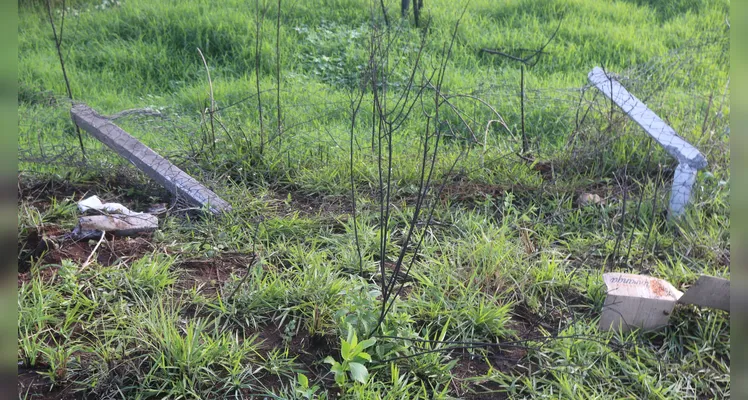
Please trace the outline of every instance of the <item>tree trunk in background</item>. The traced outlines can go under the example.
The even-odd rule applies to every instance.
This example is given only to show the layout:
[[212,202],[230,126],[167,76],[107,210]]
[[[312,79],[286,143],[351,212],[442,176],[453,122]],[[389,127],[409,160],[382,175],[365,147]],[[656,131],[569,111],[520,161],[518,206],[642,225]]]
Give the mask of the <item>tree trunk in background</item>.
[[401,0],[401,15],[403,18],[407,17],[407,13],[410,5],[410,0]]
[[414,12],[414,16],[415,26],[419,28],[420,16],[421,10],[423,6],[423,0],[414,0],[414,6],[413,8]]
[[[420,17],[420,13],[423,7],[423,0],[414,0],[413,8],[414,12],[414,18],[416,27],[420,26],[419,25]],[[411,0],[401,0],[401,15],[403,19],[407,17],[408,10],[410,6]]]

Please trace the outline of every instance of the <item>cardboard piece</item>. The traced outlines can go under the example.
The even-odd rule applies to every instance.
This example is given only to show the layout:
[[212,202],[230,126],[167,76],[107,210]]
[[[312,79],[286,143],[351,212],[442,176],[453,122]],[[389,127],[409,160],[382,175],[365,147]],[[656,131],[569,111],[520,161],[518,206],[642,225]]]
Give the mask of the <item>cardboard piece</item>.
[[730,281],[726,279],[708,276],[701,276],[679,300],[679,303],[686,304],[692,304],[705,307],[730,311]]
[[690,304],[729,311],[729,280],[707,276],[703,276],[684,294],[667,281],[649,276],[621,273],[607,273],[602,275],[607,289],[607,295],[603,308],[600,324],[600,330],[628,331],[633,329],[656,330],[665,327],[669,322],[670,315],[677,303]]

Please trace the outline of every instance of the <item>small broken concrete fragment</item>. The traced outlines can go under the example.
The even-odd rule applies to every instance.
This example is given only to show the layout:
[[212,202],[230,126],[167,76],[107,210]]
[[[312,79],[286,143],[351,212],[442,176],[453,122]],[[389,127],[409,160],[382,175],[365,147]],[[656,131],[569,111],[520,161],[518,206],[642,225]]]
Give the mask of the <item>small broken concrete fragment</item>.
[[577,198],[577,203],[579,207],[582,207],[590,205],[604,205],[606,201],[596,194],[584,193]]
[[135,212],[118,203],[102,203],[100,199],[96,196],[92,196],[79,202],[78,207],[81,212],[89,212],[94,211],[105,215],[99,215],[83,216],[79,218],[79,223],[72,232],[72,237],[78,240],[93,239],[101,237],[102,232],[107,232],[117,236],[130,236],[142,232],[151,232],[158,228],[158,218],[151,214]]
[[158,227],[158,217],[148,214],[127,215],[121,214],[113,214],[111,215],[100,215],[80,217],[78,225],[72,233],[79,239],[87,239],[99,237],[103,231],[117,236],[130,236],[138,233],[155,231]]
[[633,329],[654,330],[667,326],[672,309],[683,294],[666,281],[648,276],[620,273],[605,273],[603,278],[607,288],[607,294],[600,322],[600,329],[604,331],[610,330],[626,332]]

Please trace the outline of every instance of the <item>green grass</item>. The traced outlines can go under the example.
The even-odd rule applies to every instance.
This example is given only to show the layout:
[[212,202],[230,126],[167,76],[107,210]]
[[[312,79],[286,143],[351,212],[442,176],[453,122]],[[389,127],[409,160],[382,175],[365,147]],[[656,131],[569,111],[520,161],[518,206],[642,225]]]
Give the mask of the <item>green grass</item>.
[[[259,142],[277,134],[275,33],[278,14],[275,2],[259,1],[267,10],[261,26],[260,71],[262,125],[256,99],[256,15],[254,2],[156,2],[125,0],[116,5],[74,0],[65,19],[63,50],[74,96],[105,115],[144,106],[161,110],[163,117],[131,117],[116,122],[205,183],[233,205],[233,211],[219,218],[173,211],[160,218],[160,228],[147,240],[107,239],[84,267],[97,242],[74,245],[61,237],[79,217],[75,202],[92,193],[139,210],[171,198],[84,133],[89,162],[83,167],[65,100],[65,88],[44,8],[31,2],[19,6],[19,259],[31,269],[18,275],[18,328],[19,398],[34,398],[51,389],[51,396],[149,398],[472,398],[725,398],[730,396],[730,315],[719,311],[678,305],[667,328],[658,332],[608,333],[597,330],[603,300],[602,272],[644,272],[685,288],[703,274],[730,278],[729,135],[729,92],[722,101],[729,70],[728,1],[470,1],[460,23],[444,77],[443,92],[482,99],[499,113],[512,133],[490,121],[498,118],[487,106],[463,96],[449,98],[460,114],[443,105],[440,124],[446,136],[435,164],[435,182],[446,186],[435,202],[432,226],[415,234],[423,242],[400,296],[365,350],[352,343],[367,340],[381,313],[380,242],[388,263],[396,261],[415,208],[421,169],[419,160],[430,94],[393,136],[391,213],[387,238],[380,237],[377,154],[372,149],[372,92],[366,90],[354,132],[356,149],[351,170],[349,143],[352,95],[368,62],[370,37],[383,23],[379,2],[352,0],[283,3],[280,21],[282,137],[260,149]],[[620,80],[706,155],[710,166],[698,176],[691,205],[683,220],[667,221],[665,212],[674,161],[659,149],[649,152],[643,132],[617,112],[609,119],[609,105],[591,90],[582,93],[588,71],[600,65],[623,76]],[[387,98],[392,105],[404,88],[423,33],[399,17],[399,2],[387,1],[393,44],[386,73],[392,86]],[[461,9],[453,1],[426,1],[425,14],[431,17],[421,65],[426,74],[440,63]],[[536,48],[544,43],[560,23],[558,33],[536,65],[526,68],[525,124],[535,163],[520,160],[519,65],[507,59],[480,53],[480,49]],[[222,127],[211,133],[205,109],[210,107],[208,79],[197,47],[206,55]],[[513,343],[517,340],[523,347],[451,349],[447,342]],[[602,195],[605,205],[577,207],[576,196],[588,192]],[[356,185],[356,220],[351,215],[351,174]],[[588,106],[592,106],[585,123],[575,123]],[[363,257],[359,265],[354,226]],[[613,255],[621,231],[620,251]]]

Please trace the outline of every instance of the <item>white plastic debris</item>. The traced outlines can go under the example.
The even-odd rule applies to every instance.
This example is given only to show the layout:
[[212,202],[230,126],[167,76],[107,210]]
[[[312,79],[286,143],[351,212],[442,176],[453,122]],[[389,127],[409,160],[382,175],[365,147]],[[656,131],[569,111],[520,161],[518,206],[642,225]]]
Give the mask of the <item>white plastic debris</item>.
[[79,223],[72,232],[73,238],[79,240],[95,238],[101,237],[103,232],[107,232],[117,236],[130,236],[142,232],[151,232],[158,228],[158,218],[154,215],[132,211],[121,204],[117,203],[102,203],[100,199],[96,196],[92,196],[79,202],[78,207],[82,213],[94,211],[101,214],[97,215],[83,216],[79,218]]
[[85,212],[90,210],[94,210],[106,213],[121,214],[130,215],[134,213],[121,204],[117,203],[102,203],[98,196],[94,195],[79,202],[78,207],[81,212]]

